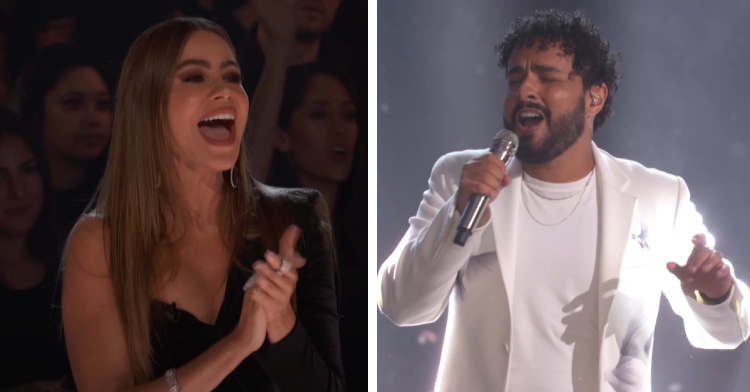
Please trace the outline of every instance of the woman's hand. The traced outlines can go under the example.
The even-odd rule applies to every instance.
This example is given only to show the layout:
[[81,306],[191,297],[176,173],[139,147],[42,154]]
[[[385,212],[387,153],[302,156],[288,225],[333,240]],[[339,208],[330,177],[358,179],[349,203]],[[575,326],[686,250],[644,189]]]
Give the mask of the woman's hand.
[[290,333],[296,322],[296,317],[291,305],[291,298],[298,280],[298,269],[305,265],[305,260],[295,251],[295,247],[301,233],[300,229],[296,226],[292,225],[285,230],[279,241],[279,255],[267,250],[265,257],[266,262],[259,261],[253,264],[253,268],[256,273],[255,287],[250,297],[262,306],[266,314],[268,337],[271,343],[278,342]]
[[264,342],[267,332],[267,324],[266,314],[260,304],[252,298],[253,294],[252,290],[247,290],[244,295],[242,308],[239,320],[237,325],[231,334],[236,343],[247,350],[247,356],[258,350]]
[[255,8],[259,22],[271,43],[273,48],[268,48],[275,54],[281,55],[285,58],[291,59],[295,42],[296,26],[294,18],[295,10],[294,11],[295,2],[292,0],[253,0],[252,4]]

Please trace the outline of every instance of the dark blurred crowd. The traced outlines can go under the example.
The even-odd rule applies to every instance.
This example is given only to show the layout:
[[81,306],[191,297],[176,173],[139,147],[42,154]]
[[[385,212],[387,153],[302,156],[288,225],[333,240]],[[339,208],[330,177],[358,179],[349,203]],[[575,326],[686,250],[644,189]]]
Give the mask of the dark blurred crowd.
[[366,290],[367,214],[366,196],[367,2],[352,0],[119,0],[0,0],[0,391],[75,391],[65,352],[59,313],[60,257],[69,230],[91,202],[106,164],[120,67],[133,40],[149,26],[170,18],[185,16],[202,17],[220,23],[231,36],[242,68],[243,84],[251,101],[250,122],[244,141],[251,154],[254,178],[273,186],[314,188],[321,192],[327,202],[336,242],[339,271],[337,275],[342,352],[349,391],[367,390],[367,343]]

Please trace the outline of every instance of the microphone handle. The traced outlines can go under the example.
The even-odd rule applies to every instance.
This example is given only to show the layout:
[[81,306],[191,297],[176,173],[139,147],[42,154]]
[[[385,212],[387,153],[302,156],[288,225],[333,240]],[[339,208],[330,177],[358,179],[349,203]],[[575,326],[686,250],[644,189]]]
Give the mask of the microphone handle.
[[[454,243],[463,247],[472,233],[487,206],[489,199],[485,196],[473,193],[463,212],[458,226],[456,235],[454,238]],[[491,150],[490,152],[499,156],[502,161],[507,165],[512,158],[515,151],[511,152],[511,149],[504,146],[499,148],[501,151]]]
[[472,233],[473,229],[477,226],[478,222],[482,215],[488,203],[489,198],[485,196],[473,193],[463,212],[458,226],[456,235],[454,239],[454,243],[463,247]]

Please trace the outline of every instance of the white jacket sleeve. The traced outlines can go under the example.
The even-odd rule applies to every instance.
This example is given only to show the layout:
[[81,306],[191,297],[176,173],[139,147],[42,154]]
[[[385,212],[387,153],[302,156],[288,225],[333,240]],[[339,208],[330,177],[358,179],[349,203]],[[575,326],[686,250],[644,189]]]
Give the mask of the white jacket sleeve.
[[429,323],[437,320],[446,307],[459,271],[468,261],[474,248],[478,245],[483,230],[488,224],[476,229],[463,247],[454,244],[453,241],[460,216],[455,210],[454,195],[458,188],[462,163],[448,155],[440,158],[434,166],[429,182],[429,189],[425,191],[416,216],[409,219],[410,227],[394,251],[380,268],[378,277],[380,285],[378,304],[381,312],[397,325],[408,326]]
[[[699,295],[684,288],[679,280],[671,274],[666,278],[664,292],[676,314],[683,318],[687,337],[691,344],[697,348],[716,349],[733,349],[747,339],[750,332],[750,322],[748,315],[750,304],[747,299],[750,294],[746,285],[734,276],[734,270],[730,269],[735,283],[728,299],[721,304],[711,305],[703,303]],[[694,204],[690,201],[688,188],[682,178],[678,178],[678,204],[676,212],[672,247],[674,258],[670,260],[684,266],[693,247],[692,236],[701,233],[706,234],[708,245],[713,246],[714,240],[704,225],[701,215],[697,212]],[[732,268],[728,260],[723,261]]]

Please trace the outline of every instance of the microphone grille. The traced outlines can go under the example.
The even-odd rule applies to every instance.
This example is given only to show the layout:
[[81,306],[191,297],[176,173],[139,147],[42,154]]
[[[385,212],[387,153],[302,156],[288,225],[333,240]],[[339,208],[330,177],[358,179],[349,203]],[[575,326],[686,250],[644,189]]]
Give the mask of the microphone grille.
[[514,155],[519,143],[519,139],[517,135],[513,132],[504,128],[503,130],[499,131],[493,140],[490,148],[490,152],[494,154],[505,151],[509,152]]

